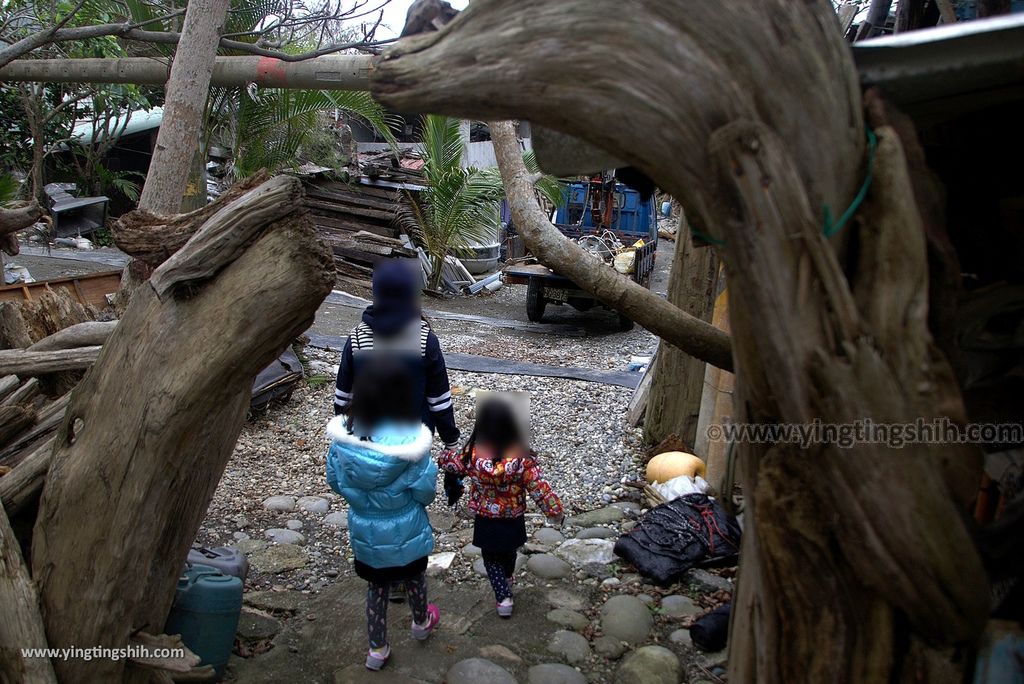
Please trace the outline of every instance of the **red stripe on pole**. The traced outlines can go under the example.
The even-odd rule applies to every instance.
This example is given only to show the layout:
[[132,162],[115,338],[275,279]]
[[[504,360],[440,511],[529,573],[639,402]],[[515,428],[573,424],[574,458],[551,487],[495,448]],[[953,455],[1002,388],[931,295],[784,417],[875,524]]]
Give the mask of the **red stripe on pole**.
[[257,66],[257,73],[256,84],[267,87],[287,87],[287,80],[286,64],[279,59],[271,57],[260,57]]

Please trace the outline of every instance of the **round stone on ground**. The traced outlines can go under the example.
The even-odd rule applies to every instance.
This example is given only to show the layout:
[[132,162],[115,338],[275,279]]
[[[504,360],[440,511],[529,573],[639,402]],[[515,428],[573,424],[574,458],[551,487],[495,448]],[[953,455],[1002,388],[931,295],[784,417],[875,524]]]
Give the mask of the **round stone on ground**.
[[611,636],[633,645],[639,644],[646,640],[653,624],[653,619],[650,611],[645,604],[635,597],[628,595],[618,595],[608,599],[600,610],[602,630],[605,635]]
[[248,610],[242,610],[237,627],[237,636],[249,641],[255,641],[273,638],[281,630],[282,626],[280,622],[274,618],[260,613]]
[[623,501],[612,503],[612,506],[618,508],[628,515],[632,517],[638,516],[641,512],[641,508],[636,502]]
[[692,638],[689,629],[679,629],[672,632],[669,636],[670,641],[677,644],[688,647],[692,647]]
[[575,593],[563,588],[555,588],[547,592],[546,597],[548,604],[555,608],[561,608],[569,610],[578,611],[585,609],[588,605],[585,598]]
[[661,605],[662,614],[670,618],[682,618],[692,616],[703,612],[701,608],[694,604],[692,600],[687,597],[679,595],[673,595],[662,598]]
[[676,655],[666,648],[659,646],[646,646],[635,651],[624,659],[615,676],[614,684],[678,684],[681,678],[681,665]]
[[611,506],[569,517],[566,521],[566,524],[579,527],[589,527],[616,522],[621,520],[625,517],[625,513],[619,508]]
[[644,603],[644,604],[649,606],[654,604],[655,601],[654,597],[648,594],[636,594],[637,599]]
[[584,662],[590,655],[590,647],[587,639],[578,633],[566,630],[558,630],[551,638],[548,644],[548,651],[562,656],[568,663],[573,664]]
[[605,527],[591,527],[582,530],[576,535],[575,539],[608,539],[618,536],[615,530]]
[[247,539],[238,540],[234,547],[247,556],[263,550],[269,546],[269,542],[262,540]]
[[444,678],[445,684],[481,684],[485,681],[489,684],[517,684],[515,679],[507,670],[488,660],[481,658],[470,658],[458,662],[449,669]]
[[467,557],[474,558],[478,558],[481,556],[482,552],[480,548],[472,544],[468,544],[462,548],[462,554]]
[[626,644],[620,640],[611,636],[606,635],[598,638],[593,641],[593,648],[596,653],[608,659],[614,660],[622,656],[628,648]]
[[602,565],[610,564],[618,560],[614,552],[614,542],[607,539],[572,539],[561,544],[553,553],[575,566]]
[[551,554],[536,554],[529,557],[527,564],[528,570],[538,577],[545,579],[559,579],[567,577],[571,574],[572,570],[571,566],[563,560]]
[[302,529],[303,525],[302,521],[296,520],[289,520],[285,523],[287,530],[298,531]]
[[552,528],[545,527],[539,529],[534,533],[533,537],[536,542],[547,545],[557,545],[564,541],[564,537],[559,531]]
[[256,571],[269,574],[275,574],[289,570],[299,569],[307,564],[309,559],[307,553],[300,547],[290,544],[274,544],[249,556],[250,563]]
[[330,505],[326,499],[316,496],[305,496],[298,499],[297,505],[300,510],[317,514],[325,514],[329,511]]
[[348,516],[346,512],[342,511],[330,513],[323,518],[322,522],[327,525],[341,529],[348,529]]
[[547,620],[566,628],[572,629],[576,631],[581,631],[589,625],[589,620],[583,615],[575,611],[560,608],[549,611],[546,615]]
[[288,529],[273,528],[265,531],[265,536],[272,541],[278,544],[301,544],[305,542],[305,537],[301,533]]
[[242,541],[250,539],[250,536],[246,533],[241,531],[237,531],[232,534],[233,539],[237,541]]
[[582,673],[569,666],[561,664],[542,664],[531,667],[528,671],[528,684],[587,684],[587,679]]
[[295,511],[296,501],[295,497],[284,495],[268,497],[263,503],[264,509],[272,511],[285,512]]

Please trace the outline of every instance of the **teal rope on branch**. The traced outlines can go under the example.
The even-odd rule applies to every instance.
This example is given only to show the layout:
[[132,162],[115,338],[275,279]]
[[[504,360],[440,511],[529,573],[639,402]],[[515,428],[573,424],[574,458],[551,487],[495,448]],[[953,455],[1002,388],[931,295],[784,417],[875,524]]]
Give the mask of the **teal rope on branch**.
[[[832,215],[831,209],[828,205],[824,205],[824,218],[823,233],[826,238],[830,238],[843,229],[865,200],[873,180],[874,163],[877,147],[877,136],[869,127],[865,129],[868,141],[867,169],[865,180],[851,204],[836,222]],[[721,247],[725,245],[727,241],[714,238],[691,227],[691,235],[709,244]]]
[[834,221],[829,205],[824,205],[824,221],[823,232],[826,238],[830,238],[842,230],[858,209],[865,199],[873,180],[873,171],[877,142],[877,137],[871,128],[866,128],[868,143],[868,149],[867,168],[865,180],[850,206],[840,217],[838,221]]

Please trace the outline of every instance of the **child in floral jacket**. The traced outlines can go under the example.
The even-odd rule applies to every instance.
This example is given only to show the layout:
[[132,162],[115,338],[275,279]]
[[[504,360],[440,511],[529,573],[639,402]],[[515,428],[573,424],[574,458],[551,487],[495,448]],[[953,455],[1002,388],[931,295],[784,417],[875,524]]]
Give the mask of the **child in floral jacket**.
[[517,551],[526,541],[525,517],[527,492],[548,518],[559,519],[563,516],[562,502],[542,476],[535,454],[528,449],[512,408],[502,401],[493,398],[480,406],[473,433],[461,453],[446,452],[439,458],[439,466],[445,472],[468,478],[471,483],[469,507],[475,514],[473,544],[481,548],[484,565],[495,595],[497,615],[505,618],[512,617],[513,597],[510,585],[514,574]]

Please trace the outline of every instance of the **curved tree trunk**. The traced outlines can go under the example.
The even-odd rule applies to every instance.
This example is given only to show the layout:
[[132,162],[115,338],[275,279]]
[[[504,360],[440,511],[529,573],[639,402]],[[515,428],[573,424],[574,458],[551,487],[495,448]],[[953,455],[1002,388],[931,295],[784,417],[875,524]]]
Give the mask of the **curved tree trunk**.
[[[729,281],[739,420],[770,424],[872,420],[876,423],[906,423],[940,416],[964,422],[962,402],[945,357],[935,348],[927,328],[927,272],[923,232],[897,135],[880,127],[874,189],[859,219],[829,242],[822,234],[823,206],[840,216],[850,204],[866,173],[864,122],[856,75],[829,1],[678,3],[637,0],[626,14],[615,0],[567,0],[563,2],[478,0],[441,32],[409,39],[387,52],[373,75],[375,96],[399,111],[429,111],[476,118],[523,118],[596,144],[641,170],[683,203],[695,229],[716,239]],[[975,448],[913,443],[900,450],[862,441],[845,450],[834,444],[739,445],[749,509],[732,631],[730,679],[743,682],[837,681],[850,682],[909,681],[908,644],[958,642],[976,637],[985,618],[988,595],[984,572],[963,521],[962,507],[976,488],[980,459]],[[860,258],[845,271],[844,243],[856,232]],[[505,159],[502,173],[515,175],[514,160]],[[516,222],[528,205],[512,202]],[[650,87],[650,74],[658,74],[660,87]]]
[[[90,371],[74,392],[63,424],[58,433],[34,531],[32,562],[50,647],[87,646],[123,647],[138,631],[160,634],[170,608],[178,575],[244,421],[254,375],[312,323],[317,307],[330,290],[334,281],[333,258],[301,213],[301,185],[296,179],[284,176],[268,181],[211,217],[186,245],[156,269],[151,280],[140,285]],[[125,662],[100,659],[55,661],[61,681],[138,681],[140,671],[125,671]]]

